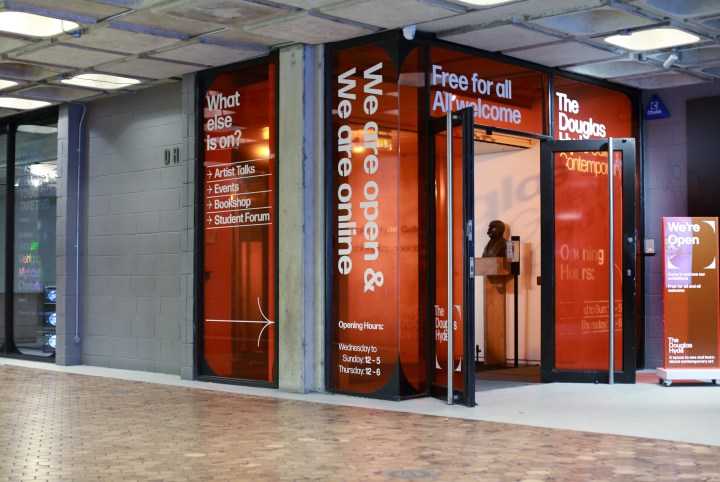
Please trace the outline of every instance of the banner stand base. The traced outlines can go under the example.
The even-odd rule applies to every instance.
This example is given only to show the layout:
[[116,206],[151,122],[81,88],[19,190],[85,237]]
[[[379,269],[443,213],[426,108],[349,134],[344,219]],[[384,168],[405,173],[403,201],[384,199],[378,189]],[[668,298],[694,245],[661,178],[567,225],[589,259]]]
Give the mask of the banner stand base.
[[716,384],[720,378],[720,368],[705,368],[683,369],[676,369],[656,368],[656,373],[661,383],[666,386],[670,386],[674,380],[693,380],[708,381]]

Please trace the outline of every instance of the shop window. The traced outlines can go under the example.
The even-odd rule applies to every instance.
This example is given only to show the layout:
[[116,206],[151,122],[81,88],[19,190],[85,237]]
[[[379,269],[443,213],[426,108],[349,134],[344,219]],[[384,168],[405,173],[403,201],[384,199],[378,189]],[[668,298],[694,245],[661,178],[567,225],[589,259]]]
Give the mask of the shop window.
[[202,244],[200,288],[202,303],[199,375],[203,377],[218,377],[273,384],[277,383],[276,368],[276,194],[276,63],[267,61],[246,67],[205,74],[200,78],[201,86],[202,138],[200,176]]

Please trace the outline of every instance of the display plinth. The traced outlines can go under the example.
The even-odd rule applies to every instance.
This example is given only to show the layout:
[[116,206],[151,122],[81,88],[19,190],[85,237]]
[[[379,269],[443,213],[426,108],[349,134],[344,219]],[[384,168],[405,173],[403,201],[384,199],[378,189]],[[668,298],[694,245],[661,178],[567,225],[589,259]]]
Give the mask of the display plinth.
[[715,384],[720,378],[720,368],[710,369],[706,368],[688,369],[675,369],[657,368],[656,373],[662,384],[666,386],[670,386],[674,380],[708,380]]
[[511,278],[510,261],[503,257],[485,257],[483,258],[475,258],[475,275],[484,277],[484,330],[485,338],[484,355],[485,365],[506,364],[506,292],[507,282]]

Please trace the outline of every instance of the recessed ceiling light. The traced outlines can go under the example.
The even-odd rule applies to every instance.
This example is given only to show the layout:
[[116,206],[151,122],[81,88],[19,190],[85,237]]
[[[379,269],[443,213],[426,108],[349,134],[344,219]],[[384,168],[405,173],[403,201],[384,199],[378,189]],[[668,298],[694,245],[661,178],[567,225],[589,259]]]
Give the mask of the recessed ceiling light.
[[18,83],[13,81],[5,80],[0,79],[0,90],[17,85],[18,85]]
[[138,84],[142,81],[136,79],[102,74],[82,74],[68,79],[64,79],[60,82],[67,84],[106,90],[118,89],[132,85]]
[[69,33],[79,28],[77,23],[29,13],[9,11],[0,12],[0,31],[3,31],[33,37],[50,37],[64,33]]
[[0,97],[0,107],[5,108],[21,110],[25,110],[34,109],[50,105],[50,102],[31,100],[26,99],[11,97]]
[[636,31],[626,35],[615,35],[605,38],[605,41],[623,48],[636,51],[645,51],[666,48],[694,43],[699,41],[700,37],[678,29],[670,27],[660,27],[651,29]]

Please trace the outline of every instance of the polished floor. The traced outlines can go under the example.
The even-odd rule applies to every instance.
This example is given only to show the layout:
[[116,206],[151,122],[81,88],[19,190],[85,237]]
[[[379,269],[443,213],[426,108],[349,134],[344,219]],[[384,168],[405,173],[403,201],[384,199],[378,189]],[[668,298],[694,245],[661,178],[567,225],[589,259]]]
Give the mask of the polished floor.
[[[83,367],[64,367],[0,359],[0,480],[194,480],[326,480],[333,481],[398,480],[558,481],[603,480],[641,481],[720,480],[720,386],[702,383],[662,387],[652,382],[621,386],[561,384],[503,386],[479,391],[477,408],[451,407],[430,398],[397,403],[322,394],[287,394],[272,390],[183,381],[169,376]],[[659,421],[663,428],[649,426]]]

